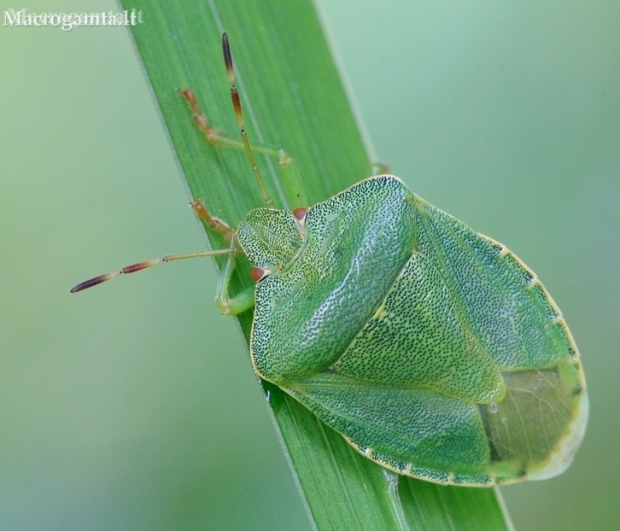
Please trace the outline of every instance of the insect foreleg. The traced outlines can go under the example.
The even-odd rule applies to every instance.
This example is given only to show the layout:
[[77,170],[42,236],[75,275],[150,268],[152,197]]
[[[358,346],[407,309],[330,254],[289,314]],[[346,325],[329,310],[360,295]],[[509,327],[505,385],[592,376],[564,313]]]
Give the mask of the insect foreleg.
[[[235,265],[236,253],[232,253],[228,257],[224,268],[221,272],[218,281],[216,293],[216,304],[220,310],[225,315],[237,315],[253,307],[255,303],[254,295],[255,287],[251,286],[247,288],[235,296],[230,298],[229,291],[229,285]],[[234,247],[234,235],[231,239],[231,247]]]

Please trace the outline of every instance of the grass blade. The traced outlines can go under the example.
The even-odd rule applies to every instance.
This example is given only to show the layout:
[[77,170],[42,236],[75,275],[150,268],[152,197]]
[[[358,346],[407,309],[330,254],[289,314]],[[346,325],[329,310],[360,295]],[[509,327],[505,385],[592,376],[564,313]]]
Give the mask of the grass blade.
[[[201,198],[212,213],[235,226],[245,213],[263,203],[242,153],[211,147],[192,124],[186,104],[178,95],[178,88],[192,87],[213,124],[234,136],[237,132],[221,55],[221,32],[229,32],[249,138],[283,148],[296,158],[311,204],[324,200],[370,174],[371,163],[311,0],[195,1],[171,1],[122,0],[123,8],[142,11],[144,21],[131,29],[192,196]],[[459,530],[508,529],[501,507],[494,489],[469,489],[434,485],[409,478],[401,478],[399,487],[405,522],[399,522],[382,468],[357,454],[344,440],[277,387],[263,382],[277,426],[311,518],[318,530],[366,529]],[[278,198],[275,161],[259,156],[257,161],[267,179],[271,195]],[[249,285],[248,266],[238,269],[231,287],[233,294]],[[239,317],[244,336],[249,339],[251,315],[249,311]],[[209,235],[214,247],[224,246],[218,235]]]

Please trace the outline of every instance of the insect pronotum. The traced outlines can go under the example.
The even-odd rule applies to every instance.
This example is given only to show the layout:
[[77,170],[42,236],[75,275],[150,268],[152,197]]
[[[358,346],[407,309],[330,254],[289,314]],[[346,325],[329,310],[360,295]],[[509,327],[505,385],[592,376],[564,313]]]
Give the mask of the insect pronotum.
[[[245,131],[227,34],[223,34],[223,52],[241,140],[234,139],[211,127],[191,89],[180,91],[193,112],[195,122],[212,145],[245,150],[266,206],[249,211],[236,230],[207,211],[198,198],[192,205],[198,216],[230,243],[225,249],[167,256],[143,262],[83,282],[70,291],[75,292],[163,262],[220,254],[229,255],[217,289],[216,302],[224,314],[237,314],[255,307],[249,354],[256,373],[294,397],[366,457],[395,472],[443,484],[485,486],[552,477],[568,468],[584,434],[588,412],[586,386],[578,351],[562,315],[536,275],[505,247],[414,195],[396,176],[380,175],[369,178],[324,201],[306,209],[305,192],[295,164],[285,152],[250,144]],[[254,158],[253,149],[279,158],[286,195],[302,206],[291,211],[274,209]],[[248,258],[256,286],[231,298],[228,287],[237,256]]]

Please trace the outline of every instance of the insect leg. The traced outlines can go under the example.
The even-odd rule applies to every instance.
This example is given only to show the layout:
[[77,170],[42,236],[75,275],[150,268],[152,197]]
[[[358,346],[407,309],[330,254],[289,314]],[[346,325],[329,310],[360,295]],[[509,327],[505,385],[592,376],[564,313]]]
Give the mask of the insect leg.
[[225,315],[236,315],[254,306],[254,286],[249,287],[233,297],[230,297],[228,290],[229,283],[235,266],[235,260],[238,253],[243,253],[238,241],[237,233],[224,222],[218,218],[211,216],[199,199],[191,203],[192,208],[201,219],[215,230],[229,239],[229,249],[233,249],[229,256],[219,278],[216,293],[216,303],[221,312]]
[[[231,253],[227,260],[224,268],[221,272],[218,281],[216,293],[216,304],[220,310],[225,315],[237,315],[253,307],[255,303],[255,287],[251,286],[247,288],[233,297],[230,297],[228,289],[230,281],[235,265],[236,253]],[[235,245],[234,239],[237,235],[231,236],[230,247]]]
[[201,200],[197,199],[189,204],[198,217],[205,223],[209,225],[212,229],[221,234],[226,238],[231,240],[235,245],[235,247],[238,247],[238,243],[235,231],[228,226],[224,221],[211,215],[204,206]]
[[[252,150],[277,159],[279,169],[282,175],[284,190],[288,208],[293,208],[299,206],[308,206],[305,190],[296,164],[293,158],[283,150],[262,144],[252,144]],[[241,150],[245,150],[245,144],[240,140],[232,138],[225,133],[211,125],[208,119],[201,109],[195,94],[190,88],[180,89],[180,93],[188,103],[193,113],[193,119],[199,129],[210,143],[216,146]]]
[[389,164],[380,162],[376,162],[371,165],[370,172],[370,176],[372,177],[387,174],[389,173]]
[[180,90],[180,94],[184,97],[193,112],[193,119],[208,141],[214,145],[245,151],[267,206],[273,206],[273,202],[268,194],[263,180],[254,158],[253,151],[277,158],[281,174],[287,208],[291,209],[300,206],[308,206],[306,194],[294,159],[283,150],[260,144],[254,144],[250,145],[245,128],[241,104],[238,92],[235,85],[235,76],[227,34],[223,34],[222,40],[224,57],[227,73],[230,83],[231,96],[240,134],[241,140],[232,138],[218,129],[211,126],[209,120],[202,111],[196,96],[192,89],[186,88]]
[[399,485],[399,476],[393,472],[386,469],[381,470],[386,481],[386,494],[390,504],[395,522],[397,523],[398,529],[405,531],[409,531],[409,526],[406,518],[403,509],[398,489]]

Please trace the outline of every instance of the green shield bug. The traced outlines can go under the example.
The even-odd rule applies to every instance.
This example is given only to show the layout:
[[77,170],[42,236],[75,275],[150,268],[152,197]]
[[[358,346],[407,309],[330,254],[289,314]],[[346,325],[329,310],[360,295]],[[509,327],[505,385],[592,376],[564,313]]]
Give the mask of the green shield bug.
[[[564,471],[570,464],[584,434],[588,413],[586,385],[577,349],[561,313],[534,273],[503,245],[480,234],[413,194],[396,176],[373,176],[308,209],[280,210],[273,208],[251,150],[279,157],[287,197],[306,205],[303,187],[291,158],[283,152],[248,143],[227,40],[223,35],[224,56],[241,140],[233,140],[210,126],[191,89],[182,90],[198,125],[212,144],[246,151],[267,206],[250,211],[235,230],[209,213],[199,200],[192,204],[200,219],[231,242],[227,248],[149,260],[81,283],[72,292],[167,261],[219,254],[229,255],[217,289],[217,304],[225,314],[237,314],[255,307],[249,355],[257,375],[282,388],[342,436],[364,456],[395,472],[443,484],[485,486],[552,477]],[[231,298],[227,288],[238,254],[248,257],[256,287]]]

